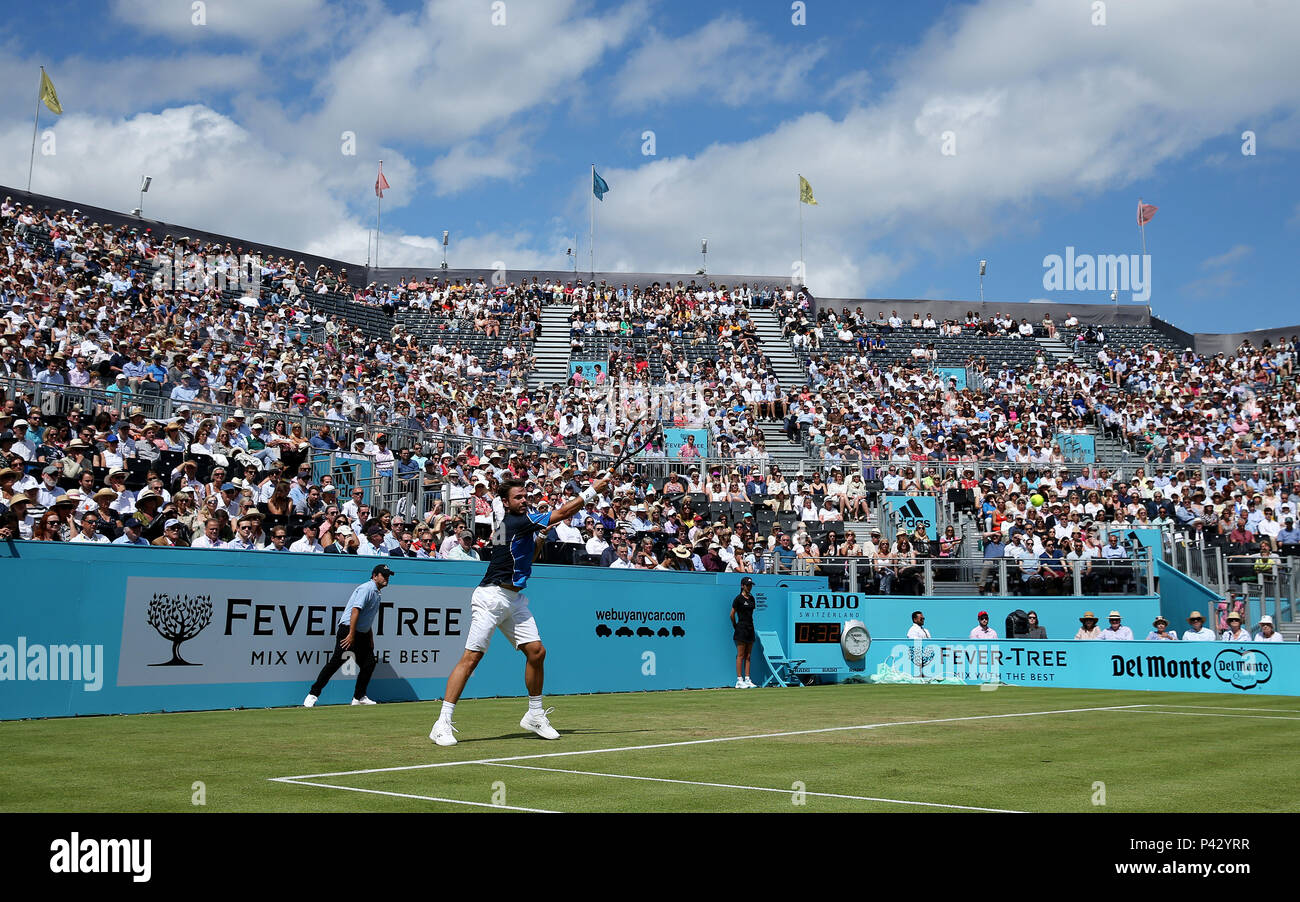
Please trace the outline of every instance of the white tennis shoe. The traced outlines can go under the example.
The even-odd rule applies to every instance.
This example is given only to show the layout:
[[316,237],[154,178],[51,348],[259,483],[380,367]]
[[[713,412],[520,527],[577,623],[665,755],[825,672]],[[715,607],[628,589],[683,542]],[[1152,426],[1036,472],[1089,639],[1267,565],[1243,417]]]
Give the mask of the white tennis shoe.
[[743,689],[747,687],[743,678],[738,677],[736,682],[734,688],[739,689]]
[[308,694],[301,705],[306,708],[314,707],[319,697],[313,694]]
[[374,705],[378,703],[364,696],[360,699],[354,698],[351,702],[352,705]]
[[754,682],[747,675],[744,679],[744,688],[758,688]]
[[430,739],[440,746],[452,746],[456,745],[458,741],[455,737],[454,733],[459,732],[450,721],[444,721],[440,719],[434,724],[429,735]]
[[553,706],[542,711],[528,711],[520,722],[520,726],[533,732],[543,739],[552,740],[559,739],[560,735],[549,722],[548,715],[554,710]]

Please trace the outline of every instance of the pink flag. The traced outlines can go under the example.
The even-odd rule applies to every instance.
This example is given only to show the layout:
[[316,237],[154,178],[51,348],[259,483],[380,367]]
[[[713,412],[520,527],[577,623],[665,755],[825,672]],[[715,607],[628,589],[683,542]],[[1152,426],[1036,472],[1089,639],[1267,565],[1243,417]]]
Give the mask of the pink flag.
[[1143,226],[1151,220],[1158,209],[1155,205],[1144,204],[1140,198],[1137,213],[1137,221],[1139,226]]
[[383,190],[387,189],[390,187],[382,171],[382,160],[379,164],[379,168],[377,180],[375,186],[375,192],[378,197],[383,198]]

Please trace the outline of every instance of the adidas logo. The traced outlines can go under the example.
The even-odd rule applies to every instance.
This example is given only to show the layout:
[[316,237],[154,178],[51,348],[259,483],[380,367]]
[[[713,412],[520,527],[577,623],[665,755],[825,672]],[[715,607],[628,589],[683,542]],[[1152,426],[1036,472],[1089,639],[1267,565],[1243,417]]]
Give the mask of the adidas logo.
[[894,515],[900,527],[910,532],[916,529],[917,525],[924,526],[928,531],[933,525],[930,520],[923,512],[914,498],[909,498],[903,505],[894,511]]
[[901,519],[910,520],[923,519],[924,516],[921,511],[919,506],[914,499],[910,499],[897,512]]

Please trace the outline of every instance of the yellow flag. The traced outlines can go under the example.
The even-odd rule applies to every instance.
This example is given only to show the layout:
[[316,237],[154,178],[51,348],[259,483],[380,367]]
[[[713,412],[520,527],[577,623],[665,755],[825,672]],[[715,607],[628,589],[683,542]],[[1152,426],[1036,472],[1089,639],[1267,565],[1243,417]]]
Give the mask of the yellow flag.
[[40,99],[51,112],[57,114],[62,114],[63,110],[54,87],[48,76],[42,67],[41,74],[40,92],[39,95]]
[[811,205],[817,205],[810,183],[801,175],[799,175],[799,182],[800,202]]

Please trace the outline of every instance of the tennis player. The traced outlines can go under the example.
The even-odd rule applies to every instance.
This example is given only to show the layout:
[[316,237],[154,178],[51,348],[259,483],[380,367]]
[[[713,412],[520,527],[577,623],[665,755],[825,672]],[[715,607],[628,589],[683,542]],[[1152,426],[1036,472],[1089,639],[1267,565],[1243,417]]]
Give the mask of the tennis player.
[[455,707],[467,682],[485,653],[497,627],[526,658],[524,678],[528,694],[528,709],[519,725],[545,739],[559,739],[559,734],[551,725],[542,704],[545,650],[523,591],[530,576],[537,548],[534,535],[573,516],[608,485],[609,477],[601,477],[579,495],[551,512],[529,512],[523,483],[514,479],[504,480],[497,490],[506,510],[503,524],[504,538],[496,547],[484,577],[472,595],[471,608],[472,616],[464,653],[449,677],[441,712],[430,733],[430,739],[440,746],[451,746],[457,743],[452,719]]

